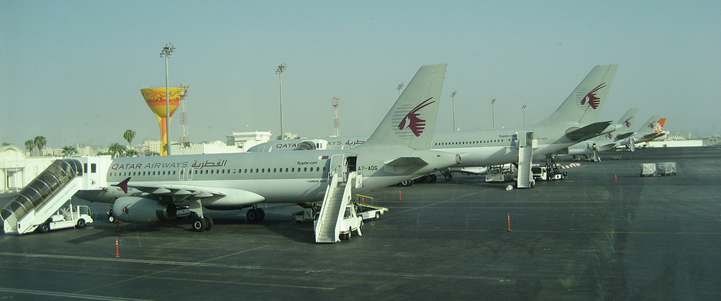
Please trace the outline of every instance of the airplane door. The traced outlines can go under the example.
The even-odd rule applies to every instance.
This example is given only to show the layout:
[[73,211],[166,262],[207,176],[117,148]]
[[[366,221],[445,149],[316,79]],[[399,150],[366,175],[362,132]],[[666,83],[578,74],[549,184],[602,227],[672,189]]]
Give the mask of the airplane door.
[[341,154],[335,154],[337,155],[332,155],[331,158],[329,168],[329,175],[328,173],[329,180],[331,180],[331,176],[334,174],[338,175],[342,182],[345,182],[345,175],[346,173],[344,169],[345,155]]

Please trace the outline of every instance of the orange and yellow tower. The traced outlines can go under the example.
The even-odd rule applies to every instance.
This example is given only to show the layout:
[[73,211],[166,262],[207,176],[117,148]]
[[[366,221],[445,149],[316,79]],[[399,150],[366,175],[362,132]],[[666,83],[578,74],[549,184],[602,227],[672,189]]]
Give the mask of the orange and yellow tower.
[[172,121],[172,115],[178,107],[180,102],[185,95],[185,87],[169,87],[168,92],[170,117],[166,115],[166,87],[153,87],[151,88],[144,88],[140,90],[148,106],[156,116],[159,122],[161,137],[161,155],[167,155],[167,147],[169,147],[169,139],[166,124],[166,118],[170,118]]

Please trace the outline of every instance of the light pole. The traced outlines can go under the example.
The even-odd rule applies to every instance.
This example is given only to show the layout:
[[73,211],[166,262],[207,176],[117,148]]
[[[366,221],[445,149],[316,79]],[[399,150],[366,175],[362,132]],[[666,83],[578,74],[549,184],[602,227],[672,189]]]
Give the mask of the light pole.
[[525,111],[525,110],[527,106],[525,103],[522,107],[523,113],[523,126],[524,130],[526,126]]
[[170,147],[169,142],[170,144],[170,134],[169,125],[170,121],[169,98],[169,85],[168,62],[168,58],[171,54],[175,48],[172,43],[167,43],[161,51],[160,56],[161,58],[165,57],[165,68],[166,90],[166,139],[165,144],[167,155],[171,155]]
[[283,118],[283,109],[282,88],[282,74],[287,67],[287,66],[283,61],[277,68],[276,72],[279,76],[280,88],[280,126],[281,136],[280,140],[284,140]]
[[399,97],[400,95],[402,90],[405,85],[404,82],[402,82],[398,84],[397,89],[399,93]]
[[496,99],[494,98],[491,103],[492,105],[492,115],[493,129],[495,129],[495,112],[494,105],[496,101]]
[[451,95],[453,104],[453,131],[457,131],[456,122],[456,118],[455,101],[455,97],[457,93],[458,92],[454,90]]

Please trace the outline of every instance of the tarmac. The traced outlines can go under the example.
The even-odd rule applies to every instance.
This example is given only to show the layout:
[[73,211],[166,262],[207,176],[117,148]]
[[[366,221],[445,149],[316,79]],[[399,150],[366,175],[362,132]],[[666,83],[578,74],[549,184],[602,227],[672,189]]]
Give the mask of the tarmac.
[[[570,176],[566,180],[537,183],[534,189],[507,189],[508,183],[485,183],[483,177],[456,175],[452,180],[406,187],[389,187],[370,192],[373,204],[391,208],[380,220],[366,222],[362,236],[335,244],[314,244],[312,223],[295,223],[289,216],[300,208],[291,204],[265,207],[265,221],[259,224],[246,224],[245,211],[209,211],[216,224],[210,232],[193,232],[187,220],[153,224],[110,224],[104,221],[109,204],[91,204],[97,220],[86,229],[53,231],[46,234],[0,235],[0,300],[188,300],[290,299],[403,300],[719,300],[721,272],[721,147],[640,149],[635,152],[602,153],[603,162],[584,162],[568,171]],[[655,163],[676,161],[679,174],[665,177],[640,177],[640,163]],[[0,203],[10,196],[0,195]]]

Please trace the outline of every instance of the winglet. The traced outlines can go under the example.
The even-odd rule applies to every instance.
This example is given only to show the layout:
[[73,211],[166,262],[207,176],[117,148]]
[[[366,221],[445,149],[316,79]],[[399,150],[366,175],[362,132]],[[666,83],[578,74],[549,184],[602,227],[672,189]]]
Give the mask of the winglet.
[[130,181],[130,177],[129,177],[117,184],[113,184],[112,186],[116,186],[121,188],[124,192],[125,193],[129,192],[128,191],[128,182]]
[[438,64],[436,65],[425,65],[421,67],[405,89],[372,135],[361,147],[367,147],[375,145],[405,145],[414,149],[430,149],[435,128],[441,93],[446,68],[446,64]]

